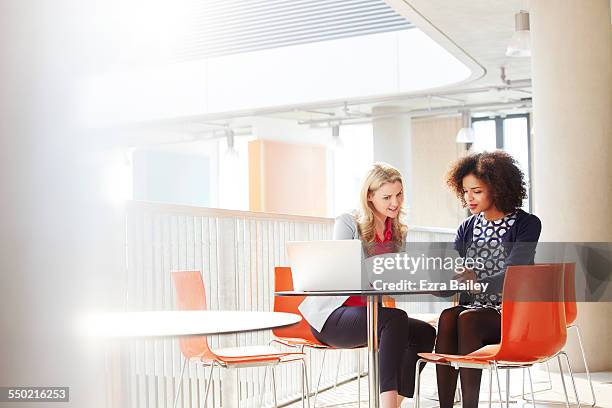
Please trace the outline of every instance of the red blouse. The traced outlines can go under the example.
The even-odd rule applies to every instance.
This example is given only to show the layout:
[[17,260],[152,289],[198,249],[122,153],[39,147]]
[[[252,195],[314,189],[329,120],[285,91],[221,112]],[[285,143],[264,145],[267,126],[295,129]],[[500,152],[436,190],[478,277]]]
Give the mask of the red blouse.
[[[374,242],[379,243],[386,243],[392,241],[392,219],[388,217],[385,222],[384,239],[381,240],[377,233],[375,234]],[[343,306],[366,306],[366,296],[350,296],[343,304]]]

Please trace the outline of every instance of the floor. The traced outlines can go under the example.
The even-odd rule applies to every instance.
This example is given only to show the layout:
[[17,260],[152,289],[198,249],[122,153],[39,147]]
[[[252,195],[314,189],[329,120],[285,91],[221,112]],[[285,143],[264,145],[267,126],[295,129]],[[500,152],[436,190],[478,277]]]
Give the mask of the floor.
[[[543,401],[565,401],[562,384],[558,373],[551,372],[553,387],[550,391],[536,392],[548,388],[548,375],[546,369],[533,369],[533,376],[534,386],[536,393],[536,407],[558,407],[563,405]],[[353,380],[332,389],[320,393],[316,402],[316,407],[330,407],[347,408],[358,407],[357,400],[357,381]],[[597,401],[597,407],[606,408],[612,408],[612,372],[592,373]],[[422,391],[421,408],[428,408],[437,407],[438,402],[435,398],[436,387],[434,367],[427,366],[422,377]],[[517,407],[531,407],[531,401],[525,402],[521,397],[521,375],[519,371],[512,371],[511,378],[511,401],[510,408]],[[576,377],[576,383],[583,408],[589,406],[592,400],[589,386],[584,373],[578,373]],[[483,374],[483,383],[481,389],[481,402],[480,407],[488,407],[488,376]],[[361,407],[367,408],[367,377],[362,377],[361,382],[361,394],[362,400]],[[571,404],[576,406],[570,379],[566,375],[566,381]],[[413,399],[407,399],[402,403],[402,408],[414,407]],[[505,375],[501,372],[502,392],[505,398]],[[302,406],[300,402],[288,406],[292,408],[297,408]],[[494,402],[497,396],[495,379],[494,381]],[[525,391],[529,391],[529,384],[526,376]],[[499,403],[494,403],[493,407],[500,407]],[[454,407],[460,407],[461,403],[457,403]],[[311,398],[311,408],[313,402]]]

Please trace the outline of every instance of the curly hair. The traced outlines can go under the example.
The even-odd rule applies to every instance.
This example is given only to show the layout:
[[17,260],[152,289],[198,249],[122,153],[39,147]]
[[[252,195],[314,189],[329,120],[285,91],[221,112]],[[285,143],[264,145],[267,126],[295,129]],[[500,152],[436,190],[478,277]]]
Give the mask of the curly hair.
[[506,152],[499,151],[474,153],[461,158],[454,162],[447,174],[446,179],[447,184],[460,200],[463,206],[467,208],[463,188],[463,177],[471,174],[488,185],[492,196],[492,200],[497,209],[505,213],[511,212],[522,206],[522,200],[527,197],[526,186],[523,173],[518,166],[516,160]]

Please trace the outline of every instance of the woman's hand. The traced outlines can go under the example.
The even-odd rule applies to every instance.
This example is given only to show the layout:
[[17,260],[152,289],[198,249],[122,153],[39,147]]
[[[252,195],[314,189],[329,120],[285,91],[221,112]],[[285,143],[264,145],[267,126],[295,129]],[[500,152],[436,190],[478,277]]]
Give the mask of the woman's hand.
[[[473,269],[467,269],[463,272],[458,274],[456,278],[456,280],[462,283],[467,283],[472,282],[471,287],[475,287],[473,285],[473,283],[477,282],[477,276]],[[471,290],[470,293],[480,293],[480,291],[476,290]]]

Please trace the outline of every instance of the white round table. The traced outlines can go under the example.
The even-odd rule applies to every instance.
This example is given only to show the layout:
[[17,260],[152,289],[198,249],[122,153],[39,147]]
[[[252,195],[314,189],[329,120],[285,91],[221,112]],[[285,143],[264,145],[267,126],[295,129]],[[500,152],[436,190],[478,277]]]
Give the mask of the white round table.
[[80,324],[80,330],[84,335],[104,337],[160,337],[198,335],[223,334],[241,332],[255,331],[281,327],[297,323],[301,320],[301,316],[291,313],[247,311],[153,311],[151,312],[131,312],[98,314],[87,316]]

